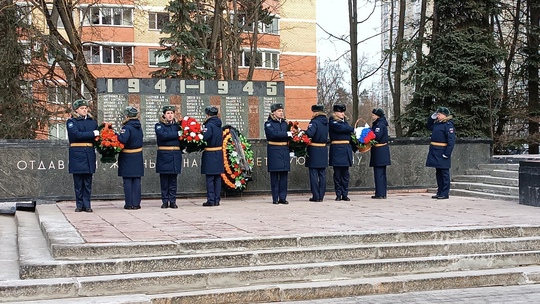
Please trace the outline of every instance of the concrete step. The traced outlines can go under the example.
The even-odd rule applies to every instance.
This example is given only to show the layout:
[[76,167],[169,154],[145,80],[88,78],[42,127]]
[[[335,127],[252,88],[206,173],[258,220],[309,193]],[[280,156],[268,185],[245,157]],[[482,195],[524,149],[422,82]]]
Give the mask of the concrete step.
[[474,197],[486,199],[501,200],[519,202],[519,196],[498,194],[475,191],[460,189],[450,189],[450,195],[453,196],[457,196]]
[[[206,240],[143,242],[86,244],[57,208],[41,208],[36,213],[39,223],[30,222],[26,225],[41,227],[48,243],[43,247],[48,247],[53,258],[57,260],[71,260],[94,259],[98,260],[120,258],[133,258],[184,255],[223,252],[240,252],[248,250],[255,250],[289,248],[303,248],[317,246],[396,243],[406,243],[420,241],[464,239],[492,238],[522,236],[540,236],[540,226],[504,226],[482,227],[436,230],[397,231],[384,233],[377,232],[373,233],[368,232],[364,233],[311,235],[301,235],[270,237],[236,238]],[[29,264],[34,264],[29,258]],[[18,242],[24,242],[23,238]],[[29,247],[34,246],[30,242]]]
[[[353,303],[349,297],[357,297],[355,303],[362,303],[362,296],[389,294],[399,294],[446,289],[467,292],[468,288],[498,286],[524,286],[539,283],[540,268],[536,267],[519,267],[500,270],[462,271],[432,274],[417,274],[388,277],[325,281],[316,281],[301,283],[284,283],[267,285],[245,286],[241,287],[157,294],[134,294],[118,296],[86,297],[74,297],[51,300],[42,300],[32,301],[33,304],[137,304],[193,303],[261,303],[303,301],[322,299],[315,303],[339,303],[344,300],[348,303]],[[441,298],[431,298],[431,301],[422,301],[422,303],[434,303],[439,302]],[[482,294],[477,288],[470,291],[478,296]],[[5,302],[13,304],[26,304],[29,302]],[[496,303],[512,303],[507,297],[504,301]],[[485,298],[480,303],[487,303]],[[397,301],[388,302],[384,303],[398,303]],[[408,301],[400,303],[414,303]]]
[[500,163],[500,164],[491,163],[493,164],[480,164],[478,165],[478,169],[485,170],[502,170],[515,171],[519,171],[519,163],[511,164],[508,163],[504,164]]
[[474,169],[466,169],[465,171],[465,175],[472,175],[487,176],[491,176],[492,170],[484,169],[486,170]]
[[17,243],[17,225],[13,215],[2,214],[0,217],[0,264],[2,269],[0,272],[0,281],[19,279],[19,269]]
[[[209,290],[222,289],[236,289],[248,286],[291,284],[304,284],[303,291],[296,287],[299,296],[303,293],[316,293],[316,297],[305,295],[297,299],[344,297],[342,293],[331,292],[323,287],[331,281],[335,282],[331,285],[340,285],[348,280],[357,280],[361,279],[374,281],[389,280],[402,286],[405,282],[397,280],[396,276],[418,275],[423,274],[424,279],[415,283],[421,285],[436,282],[436,285],[423,286],[424,290],[447,288],[453,288],[450,279],[447,285],[444,281],[451,277],[450,272],[457,272],[465,270],[476,270],[477,276],[463,276],[460,287],[467,286],[472,287],[482,281],[481,285],[487,286],[479,276],[485,279],[478,271],[484,270],[491,274],[496,273],[495,277],[488,275],[495,282],[505,282],[505,276],[511,275],[515,284],[526,281],[522,271],[514,271],[501,268],[512,268],[535,265],[540,262],[540,251],[496,254],[463,255],[440,257],[428,257],[412,259],[393,259],[376,261],[350,261],[236,268],[125,275],[117,275],[75,278],[28,280],[0,282],[0,302],[42,299],[40,300],[66,298],[107,296],[127,294],[138,294],[157,295],[165,293],[198,293],[202,296],[209,296]],[[539,267],[535,266],[533,280],[540,278]],[[386,286],[377,283],[380,292],[390,292]],[[190,303],[210,303],[205,301],[196,301]],[[433,278],[426,281],[426,277]]]
[[21,262],[20,275],[21,279],[35,279],[107,275],[141,273],[234,267],[245,267],[259,265],[279,265],[299,263],[311,263],[352,260],[382,259],[460,254],[472,254],[498,252],[531,251],[540,250],[540,237],[532,237],[436,241],[429,241],[412,243],[394,244],[331,246],[308,248],[289,248],[239,252],[240,253],[217,253],[162,257],[130,258],[83,261],[46,261],[38,260]]
[[506,178],[518,179],[519,177],[519,172],[517,171],[505,170],[498,170],[478,169],[466,169],[465,171],[465,175],[480,175],[497,177]]
[[498,185],[486,184],[482,183],[462,182],[451,182],[451,188],[456,189],[468,190],[478,192],[497,194],[512,196],[519,196],[519,187],[515,187]]
[[[257,303],[286,302],[298,300],[315,300],[323,298],[325,302],[317,301],[317,303],[339,303],[344,300],[348,303],[353,303],[350,297],[357,297],[355,303],[360,303],[364,296],[372,295],[413,293],[437,290],[446,288],[460,292],[482,294],[479,287],[500,286],[521,286],[526,287],[527,283],[533,289],[533,284],[538,283],[538,267],[519,267],[502,270],[468,271],[450,272],[443,274],[432,274],[406,275],[402,276],[332,281],[250,286],[224,289],[214,289],[203,291],[193,291],[150,295],[136,294],[117,296],[87,297],[69,298],[50,300],[40,300],[32,301],[33,304],[66,304],[70,303],[83,304],[112,304],[189,303]],[[431,301],[424,301],[421,303],[435,303],[439,298],[431,298]],[[13,304],[26,304],[29,302],[5,302]],[[504,298],[504,303],[508,303],[508,298]],[[410,300],[402,303],[412,303]],[[384,303],[398,303],[394,301]],[[369,303],[377,303],[370,300]],[[329,299],[335,297],[334,301]]]
[[487,175],[460,175],[452,177],[452,181],[457,182],[481,183],[488,184],[508,186],[515,187],[519,187],[519,180],[512,178],[507,178],[495,177]]
[[494,176],[495,177],[510,178],[519,179],[519,173],[518,171],[502,170],[493,170],[490,175]]

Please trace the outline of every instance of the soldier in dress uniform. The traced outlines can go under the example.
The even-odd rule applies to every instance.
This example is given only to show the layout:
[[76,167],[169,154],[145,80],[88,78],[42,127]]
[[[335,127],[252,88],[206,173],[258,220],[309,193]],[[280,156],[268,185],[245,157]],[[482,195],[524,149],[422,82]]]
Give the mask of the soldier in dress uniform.
[[124,111],[126,118],[123,122],[123,125],[118,135],[118,140],[125,145],[118,157],[118,176],[123,177],[123,186],[125,198],[125,202],[124,209],[131,209],[136,210],[142,208],[140,207],[142,193],[141,186],[141,177],[144,176],[144,163],[142,145],[143,147],[143,132],[139,118],[137,109],[129,105]]
[[222,147],[223,143],[222,121],[218,116],[218,109],[213,106],[207,106],[205,109],[206,119],[203,126],[203,139],[207,144],[202,154],[201,163],[201,174],[205,174],[206,176],[207,201],[202,206],[220,206],[220,201],[221,187],[222,181],[221,174],[224,173],[224,164]]
[[307,149],[307,156],[305,166],[309,168],[310,189],[313,196],[308,201],[315,202],[322,202],[326,191],[326,168],[328,165],[328,150],[326,146],[329,130],[328,119],[324,111],[324,106],[316,104],[311,107],[313,115],[305,134],[311,139],[311,143]]
[[329,119],[329,132],[330,142],[329,165],[333,167],[333,179],[336,196],[335,201],[351,201],[348,196],[349,182],[349,169],[352,165],[352,147],[350,143],[351,135],[354,131],[354,128],[348,124],[345,114],[346,106],[342,104],[337,104],[333,106],[334,113]]
[[437,190],[437,194],[431,197],[434,199],[449,199],[450,181],[451,155],[455,144],[455,130],[449,109],[445,107],[439,107],[435,113],[428,117],[427,124],[428,130],[432,131],[429,152],[427,157],[426,166],[436,168]]
[[158,148],[156,160],[156,172],[160,174],[160,183],[162,204],[160,208],[178,208],[176,203],[177,187],[177,176],[181,173],[182,163],[182,153],[180,149],[180,142],[179,137],[182,133],[181,129],[175,118],[176,107],[171,105],[167,105],[162,108],[163,115],[160,118],[159,122],[155,124],[155,131]]
[[273,204],[288,204],[287,198],[288,178],[288,173],[290,170],[290,156],[288,144],[289,139],[292,135],[288,128],[288,124],[284,117],[284,108],[282,103],[275,103],[270,106],[271,112],[264,126],[267,143],[268,173],[270,171],[272,200]]
[[386,167],[391,164],[390,156],[390,152],[388,144],[389,139],[388,130],[388,123],[386,119],[384,111],[380,108],[372,109],[372,119],[373,121],[371,129],[374,133],[376,137],[377,144],[373,145],[370,151],[370,167],[373,167],[375,188],[375,195],[371,196],[372,199],[386,199],[387,195],[387,182]]
[[72,117],[68,119],[66,124],[68,133],[68,139],[70,144],[69,153],[69,173],[73,175],[74,187],[76,202],[76,207],[75,212],[93,212],[91,205],[92,179],[96,169],[96,156],[94,146],[95,137],[99,135],[97,123],[88,112],[88,101],[83,99],[77,99],[72,104]]

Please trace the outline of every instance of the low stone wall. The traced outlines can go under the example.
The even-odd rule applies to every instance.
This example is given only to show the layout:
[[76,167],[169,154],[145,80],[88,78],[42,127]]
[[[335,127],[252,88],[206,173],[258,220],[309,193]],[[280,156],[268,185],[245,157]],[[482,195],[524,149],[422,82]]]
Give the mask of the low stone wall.
[[[18,140],[0,140],[0,201],[29,200],[72,200],[74,196],[72,178],[68,171],[68,143],[64,141]],[[392,164],[387,170],[389,189],[435,187],[435,169],[424,167],[430,140],[426,138],[401,138],[392,140],[390,144]],[[452,175],[463,174],[466,169],[474,168],[481,163],[489,163],[491,156],[491,140],[457,140],[453,155]],[[103,164],[98,162],[98,168],[93,180],[93,197],[97,199],[114,199],[123,198],[122,178],[117,176],[117,164]],[[204,176],[200,174],[200,153],[185,154],[182,173],[179,177],[179,197],[198,196],[205,194]],[[252,140],[255,162],[252,180],[244,194],[270,194],[266,159],[266,140]],[[143,196],[147,198],[159,198],[159,176],[155,171],[156,141],[149,141],[144,144],[145,175],[142,179]],[[373,188],[373,174],[369,164],[370,153],[354,153],[354,164],[351,168],[350,191],[368,190]],[[289,177],[289,192],[309,192],[308,169],[304,166],[305,158],[291,158],[291,171]],[[327,188],[329,192],[333,191],[332,166],[327,169]]]

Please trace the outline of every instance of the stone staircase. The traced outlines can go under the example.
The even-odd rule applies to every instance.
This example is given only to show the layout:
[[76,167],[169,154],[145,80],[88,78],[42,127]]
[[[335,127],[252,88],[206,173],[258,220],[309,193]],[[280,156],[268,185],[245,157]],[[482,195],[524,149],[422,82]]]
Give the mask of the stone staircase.
[[493,163],[491,164],[482,164],[478,165],[478,169],[467,169],[465,175],[455,176],[452,178],[450,194],[457,196],[477,197],[482,198],[504,200],[519,202],[519,163]]
[[10,270],[17,263],[18,274],[0,276],[0,302],[38,301],[46,303],[258,303],[333,298],[377,294],[460,288],[540,283],[540,226],[519,226],[464,228],[373,233],[336,234],[164,242],[87,244],[83,242],[67,223],[58,234],[50,224],[61,220],[61,211],[57,213],[16,212],[12,230],[17,230],[18,261],[5,261]]

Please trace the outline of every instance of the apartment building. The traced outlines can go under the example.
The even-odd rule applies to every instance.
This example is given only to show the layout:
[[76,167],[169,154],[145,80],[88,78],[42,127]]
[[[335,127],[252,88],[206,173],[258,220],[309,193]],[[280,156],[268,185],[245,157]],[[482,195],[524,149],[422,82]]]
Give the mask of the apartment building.
[[[161,29],[164,23],[168,21],[169,15],[165,9],[169,0],[100,0],[94,1],[82,0],[74,5],[73,18],[83,45],[83,52],[89,69],[96,78],[149,78],[151,72],[156,71],[160,62],[164,60],[155,54],[160,48],[159,41],[162,36]],[[258,46],[255,71],[252,80],[263,81],[283,81],[285,85],[285,106],[288,119],[306,121],[312,116],[309,110],[311,105],[317,103],[316,54],[316,0],[263,0],[264,5],[268,6],[275,18],[271,24],[259,24]],[[48,99],[53,105],[68,104],[73,99],[59,87],[48,88]],[[65,138],[65,115],[55,118],[57,122],[52,122],[49,131],[49,138]],[[28,21],[39,25],[47,32],[47,26],[38,9],[32,10],[32,0],[16,2],[31,11],[32,19]],[[244,52],[239,67],[240,80],[245,80],[248,70],[248,52]],[[249,45],[242,45],[242,50],[249,50]],[[58,27],[61,32],[63,27],[60,21]],[[52,11],[52,0],[49,7]]]

